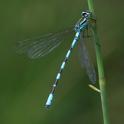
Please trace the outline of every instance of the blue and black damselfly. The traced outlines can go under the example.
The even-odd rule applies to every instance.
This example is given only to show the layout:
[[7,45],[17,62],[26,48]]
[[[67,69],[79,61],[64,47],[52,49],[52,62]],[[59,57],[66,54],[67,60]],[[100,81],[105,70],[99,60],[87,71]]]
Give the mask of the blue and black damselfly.
[[93,15],[89,12],[82,12],[81,17],[77,23],[75,25],[74,29],[72,28],[70,28],[64,31],[57,33],[51,33],[44,36],[39,37],[35,39],[28,39],[23,41],[19,41],[17,45],[17,52],[21,54],[27,54],[28,57],[32,59],[36,59],[42,57],[46,55],[56,48],[58,46],[64,41],[64,37],[66,37],[70,34],[75,31],[75,35],[71,45],[67,52],[67,53],[64,60],[61,65],[58,73],[55,80],[51,91],[47,100],[46,105],[47,108],[51,105],[54,93],[59,80],[60,80],[61,75],[64,69],[65,65],[68,60],[73,49],[75,45],[79,39],[81,40],[79,46],[80,57],[81,63],[85,68],[90,81],[93,83],[97,82],[96,81],[96,75],[95,70],[92,63],[91,63],[89,58],[88,55],[88,51],[87,51],[83,37],[84,32],[85,32],[90,25],[92,19],[91,15]]

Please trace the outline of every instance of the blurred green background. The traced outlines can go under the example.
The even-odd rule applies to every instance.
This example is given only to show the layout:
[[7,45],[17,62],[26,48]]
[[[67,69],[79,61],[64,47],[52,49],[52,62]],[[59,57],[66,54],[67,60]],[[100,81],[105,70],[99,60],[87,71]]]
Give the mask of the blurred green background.
[[[0,5],[0,124],[70,124],[102,124],[102,114],[99,94],[93,91],[88,87],[89,81],[85,72],[80,66],[77,55],[77,48],[75,48],[67,65],[57,90],[53,105],[48,111],[44,106],[46,100],[59,67],[71,42],[72,38],[70,36],[70,41],[64,43],[47,56],[43,58],[35,60],[31,60],[27,57],[22,55],[22,56],[16,55],[15,48],[16,41],[35,37],[45,33],[54,32],[72,25],[80,18],[80,14],[83,10],[87,10],[87,5],[86,1],[82,0],[46,0],[3,0]],[[107,86],[109,101],[110,117],[112,124],[124,124],[124,89],[123,91],[124,83],[124,44],[124,1],[100,0],[95,0],[94,3],[95,10],[97,17],[98,28],[100,39],[102,43],[102,50],[103,54],[106,78],[107,78]]]

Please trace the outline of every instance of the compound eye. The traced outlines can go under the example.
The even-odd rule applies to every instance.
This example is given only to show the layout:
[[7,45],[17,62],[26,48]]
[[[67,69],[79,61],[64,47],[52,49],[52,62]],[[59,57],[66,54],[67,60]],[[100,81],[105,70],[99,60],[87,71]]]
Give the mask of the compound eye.
[[80,14],[84,17],[88,16],[87,15],[87,12],[83,12]]
[[81,15],[86,18],[89,17],[90,13],[88,12],[82,12]]

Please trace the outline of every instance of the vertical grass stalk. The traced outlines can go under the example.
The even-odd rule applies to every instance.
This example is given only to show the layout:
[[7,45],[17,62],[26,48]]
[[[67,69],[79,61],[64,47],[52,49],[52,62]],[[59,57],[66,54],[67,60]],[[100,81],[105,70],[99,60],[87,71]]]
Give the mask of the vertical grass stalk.
[[[107,94],[106,93],[106,82],[104,73],[103,60],[102,61],[101,46],[100,41],[97,33],[97,29],[96,26],[93,26],[92,30],[94,38],[95,44],[96,57],[97,61],[98,72],[99,82],[100,91],[101,101],[102,106],[103,118],[104,124],[110,124],[108,110]],[[93,4],[93,0],[87,0],[90,13],[91,11],[93,15],[95,15],[94,10]]]

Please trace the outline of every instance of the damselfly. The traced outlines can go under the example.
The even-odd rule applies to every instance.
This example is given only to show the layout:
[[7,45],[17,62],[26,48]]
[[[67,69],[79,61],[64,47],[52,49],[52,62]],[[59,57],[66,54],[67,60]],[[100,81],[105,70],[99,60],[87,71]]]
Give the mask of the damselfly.
[[75,31],[75,35],[71,45],[66,54],[65,58],[60,67],[60,69],[57,75],[51,91],[48,98],[46,103],[46,107],[48,107],[51,105],[54,93],[59,80],[60,80],[60,78],[66,63],[68,60],[73,49],[75,45],[80,38],[81,41],[79,47],[80,54],[81,60],[81,62],[84,66],[86,70],[88,76],[91,82],[94,83],[96,82],[96,75],[95,70],[92,63],[91,63],[89,58],[88,56],[88,52],[85,46],[85,41],[84,43],[83,37],[82,35],[87,28],[90,24],[91,17],[91,13],[89,12],[82,12],[81,17],[77,23],[75,25],[74,29],[72,28],[70,28],[64,31],[57,33],[51,33],[47,35],[40,37],[39,37],[35,39],[28,39],[23,41],[19,41],[17,47],[17,52],[21,54],[27,54],[29,58],[34,59],[42,57],[46,55],[56,48],[58,46],[64,41],[64,37],[68,37],[67,36],[72,33],[71,32]]

